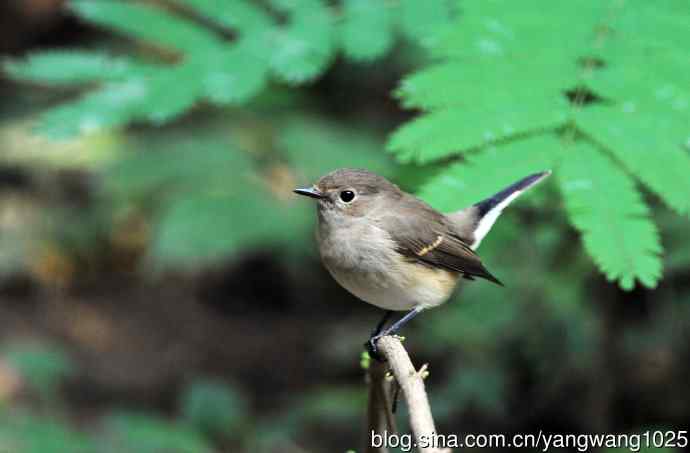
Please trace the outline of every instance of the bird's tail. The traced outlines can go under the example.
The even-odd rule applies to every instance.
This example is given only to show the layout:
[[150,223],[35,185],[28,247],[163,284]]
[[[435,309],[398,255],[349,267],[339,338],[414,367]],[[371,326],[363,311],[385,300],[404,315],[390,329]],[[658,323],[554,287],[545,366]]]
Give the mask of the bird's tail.
[[538,183],[551,174],[551,171],[544,171],[539,173],[531,174],[512,184],[494,195],[471,206],[448,216],[458,225],[460,235],[470,246],[473,250],[477,248],[482,240],[489,231],[504,208],[507,206],[522,193]]

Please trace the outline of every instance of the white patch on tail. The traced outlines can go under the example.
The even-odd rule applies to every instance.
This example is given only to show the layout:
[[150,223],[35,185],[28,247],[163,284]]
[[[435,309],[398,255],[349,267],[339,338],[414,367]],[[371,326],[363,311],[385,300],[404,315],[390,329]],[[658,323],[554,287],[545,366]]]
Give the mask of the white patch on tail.
[[525,190],[519,190],[511,194],[486,213],[478,223],[477,227],[474,232],[474,241],[471,246],[471,250],[476,250],[479,246],[482,240],[490,230],[503,210],[508,205],[521,194]]
[[515,185],[520,185],[527,180],[535,176],[539,176],[523,187],[513,192],[486,213],[479,221],[473,233],[474,235],[474,241],[471,245],[471,249],[474,250],[479,247],[482,240],[490,230],[505,207],[507,206],[521,194],[538,183],[551,174],[550,169],[539,174],[529,176],[515,183]]

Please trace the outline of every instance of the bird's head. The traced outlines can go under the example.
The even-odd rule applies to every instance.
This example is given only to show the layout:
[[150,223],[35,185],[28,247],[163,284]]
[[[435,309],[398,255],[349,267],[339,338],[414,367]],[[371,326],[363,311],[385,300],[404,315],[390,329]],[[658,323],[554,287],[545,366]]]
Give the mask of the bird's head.
[[389,204],[399,199],[402,193],[398,187],[383,177],[366,170],[345,168],[333,171],[321,177],[313,186],[295,189],[294,193],[317,199],[320,219],[330,221],[344,221],[350,218],[365,217],[379,212]]

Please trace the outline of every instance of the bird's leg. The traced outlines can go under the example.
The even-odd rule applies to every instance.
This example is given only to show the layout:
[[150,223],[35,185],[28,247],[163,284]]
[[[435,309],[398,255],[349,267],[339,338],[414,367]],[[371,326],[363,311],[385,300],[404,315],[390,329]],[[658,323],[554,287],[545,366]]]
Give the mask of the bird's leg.
[[384,314],[384,315],[377,325],[375,329],[372,333],[370,337],[370,338],[380,334],[383,329],[383,328],[393,314],[394,312],[391,310],[387,310]]
[[372,341],[375,338],[380,338],[380,335],[385,325],[394,313],[392,310],[386,310],[386,311],[374,330],[372,332],[369,339],[365,345],[365,346],[371,357],[372,357],[381,362],[383,361],[381,357],[377,354],[376,348]]
[[394,334],[400,330],[400,328],[422,311],[422,307],[418,306],[411,310],[385,330],[380,331],[378,334],[371,336],[369,340],[365,345],[370,356],[379,361],[383,361],[383,358],[378,353],[376,342],[381,338],[385,336]]
[[400,319],[394,323],[388,328],[382,331],[377,337],[382,337],[387,335],[391,335],[396,333],[408,322],[423,310],[423,307],[419,306],[411,310],[407,313]]

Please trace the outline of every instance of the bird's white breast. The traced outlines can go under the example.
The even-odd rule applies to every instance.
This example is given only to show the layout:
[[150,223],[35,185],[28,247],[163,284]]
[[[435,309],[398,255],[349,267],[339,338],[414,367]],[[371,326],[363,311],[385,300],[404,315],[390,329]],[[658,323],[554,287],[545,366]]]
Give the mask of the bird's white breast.
[[449,297],[458,279],[458,274],[411,262],[395,251],[395,244],[388,233],[372,222],[363,222],[353,221],[346,227],[330,228],[326,225],[320,225],[317,234],[322,259],[325,266],[337,282],[354,295],[364,301],[384,309],[401,311],[411,309],[417,306],[429,307],[441,304]]

